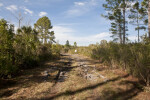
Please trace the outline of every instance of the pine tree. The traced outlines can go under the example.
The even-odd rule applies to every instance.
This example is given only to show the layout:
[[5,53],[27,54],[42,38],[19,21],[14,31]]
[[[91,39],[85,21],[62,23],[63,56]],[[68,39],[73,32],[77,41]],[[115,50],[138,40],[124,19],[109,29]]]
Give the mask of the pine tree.
[[[124,43],[125,45],[127,38],[128,40],[126,31],[128,31],[127,27],[127,23],[128,23],[126,20],[126,13],[127,9],[130,9],[131,5],[132,4],[134,0],[106,0],[107,3],[102,5],[104,6],[102,7],[104,7],[107,12],[108,10],[108,14],[105,16],[103,16],[107,18],[112,21],[113,21],[112,25],[111,26],[112,28],[110,29],[115,35],[112,36],[114,37],[117,33],[118,32],[120,33],[118,34],[120,39],[120,44],[122,40],[123,45]],[[117,26],[114,27],[115,23]],[[118,38],[113,39],[115,40]]]
[[140,40],[140,30],[144,29],[145,30],[146,30],[146,26],[145,28],[144,23],[141,23],[143,18],[142,14],[140,14],[140,12],[142,8],[140,8],[140,4],[138,0],[137,0],[130,10],[131,14],[128,16],[130,20],[130,22],[131,24],[136,26],[135,29],[136,30],[138,31],[138,43]]
[[77,47],[77,43],[75,41],[74,43],[74,47],[76,48]]
[[69,41],[67,40],[65,45],[68,49],[70,46]]
[[104,16],[103,14],[103,16],[111,21],[111,26],[110,30],[112,34],[112,36],[110,36],[114,38],[114,41],[118,41],[119,39],[120,43],[123,43],[123,30],[122,32],[123,24],[123,17],[120,7],[119,9],[119,5],[122,3],[118,0],[106,0],[107,2],[107,4],[103,4],[103,8],[104,7],[107,12],[108,10],[108,14]]
[[[148,14],[148,8],[149,0],[144,0],[141,2],[141,6],[142,6],[140,10],[139,9],[139,13],[142,15],[142,19],[145,25],[147,26],[147,25],[150,26],[150,25],[148,25],[148,20],[149,14],[148,16],[149,12]],[[148,37],[150,38],[150,29],[148,27],[148,32],[149,30],[148,35],[149,33]],[[149,7],[149,9],[150,9],[150,8]]]
[[48,17],[45,16],[39,19],[38,20],[34,25],[35,28],[38,32],[40,36],[40,39],[42,39],[42,42],[45,44],[49,43],[48,42],[48,38],[49,40],[49,41],[53,42],[54,40],[54,32],[50,32],[50,29],[52,29],[51,22]]
[[114,12],[113,17],[114,15],[114,22],[111,23],[111,27],[110,31],[111,31],[113,35],[112,36],[114,39],[114,41],[118,41],[119,39],[121,45],[123,42],[123,30],[122,32],[123,24],[123,19],[122,21],[123,15],[122,17],[121,10],[120,9],[116,9]]

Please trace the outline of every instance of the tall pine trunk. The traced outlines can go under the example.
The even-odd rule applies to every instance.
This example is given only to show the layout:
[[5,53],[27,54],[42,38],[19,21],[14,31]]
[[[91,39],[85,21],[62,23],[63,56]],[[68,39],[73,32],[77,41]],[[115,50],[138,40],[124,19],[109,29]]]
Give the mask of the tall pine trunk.
[[[138,44],[140,41],[140,31],[138,28]],[[137,27],[139,28],[139,26]]]
[[137,13],[137,22],[138,34],[138,44],[140,41],[140,35],[139,22],[139,13]]
[[123,0],[123,44],[125,44],[126,34],[126,18],[125,20],[126,16],[125,18],[125,12],[126,8],[125,5],[126,7],[125,0]]
[[121,29],[120,27],[119,32],[120,44],[122,44],[122,36]]
[[122,25],[121,27],[122,23],[121,19],[122,21],[121,16],[121,14],[119,17],[119,26],[118,24],[119,28],[119,34],[120,44],[122,44]]
[[120,44],[122,44],[122,32],[121,29],[122,31],[121,27],[121,23],[119,23],[119,34]]
[[150,41],[150,0],[149,0],[148,5],[148,29],[149,39]]

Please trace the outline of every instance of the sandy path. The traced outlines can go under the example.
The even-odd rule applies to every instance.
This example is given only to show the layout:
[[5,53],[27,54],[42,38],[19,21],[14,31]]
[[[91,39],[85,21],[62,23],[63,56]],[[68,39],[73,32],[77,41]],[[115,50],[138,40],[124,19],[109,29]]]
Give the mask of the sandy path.
[[64,54],[59,61],[50,61],[39,67],[34,69],[28,70],[23,71],[21,76],[18,77],[10,80],[4,80],[1,84],[6,85],[0,88],[0,99],[12,100],[52,100],[50,99],[59,100],[111,100],[117,100],[115,99],[122,100],[132,99],[143,100],[148,100],[150,96],[150,93],[143,92],[143,91],[137,83],[137,80],[131,77],[125,73],[117,69],[115,70],[109,70],[104,66],[98,62],[95,61],[83,56],[75,54],[71,55],[72,54]]

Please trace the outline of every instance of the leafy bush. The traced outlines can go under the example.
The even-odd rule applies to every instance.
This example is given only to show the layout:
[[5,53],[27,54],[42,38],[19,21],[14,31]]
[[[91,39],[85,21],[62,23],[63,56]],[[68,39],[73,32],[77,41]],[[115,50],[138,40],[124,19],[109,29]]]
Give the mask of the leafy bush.
[[97,55],[93,57],[97,59],[100,59],[101,57],[102,61],[108,62],[106,63],[111,67],[120,67],[125,70],[126,70],[131,74],[141,79],[148,85],[149,85],[150,79],[150,45],[148,44],[141,44],[143,43],[135,44],[128,44],[124,45],[110,42],[104,46],[102,45],[98,45],[100,46],[92,50],[92,55]]
[[10,24],[8,24],[6,20],[2,19],[0,21],[0,60],[0,77],[6,77],[16,73],[21,69],[28,68],[32,68],[38,66],[39,62],[44,61],[50,59],[59,58],[60,54],[61,46],[58,44],[47,43],[45,44],[41,43],[39,38],[38,37],[38,32],[36,32],[36,30],[29,26],[24,26],[17,30],[17,31],[16,35],[14,31],[14,26]]
[[99,60],[101,62],[102,62],[111,68],[121,68],[126,71],[130,74],[136,77],[145,82],[148,87],[150,83],[150,43],[138,43],[120,44],[112,42],[107,43],[106,41],[102,41],[100,44],[92,45],[91,45],[87,47],[78,47],[78,53],[81,54],[91,57],[91,58]]
[[18,69],[17,68],[17,67],[13,65],[14,63],[14,58],[13,60],[14,56],[14,50],[12,44],[13,46],[14,37],[13,39],[14,35],[13,31],[14,27],[13,25],[9,25],[4,19],[1,19],[0,22],[0,76],[4,76],[10,74]]

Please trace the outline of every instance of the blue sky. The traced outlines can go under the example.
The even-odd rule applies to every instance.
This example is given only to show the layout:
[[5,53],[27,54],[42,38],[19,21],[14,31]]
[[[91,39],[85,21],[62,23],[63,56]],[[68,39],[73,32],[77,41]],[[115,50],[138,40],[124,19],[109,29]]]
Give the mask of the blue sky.
[[[55,31],[56,40],[61,44],[65,44],[66,40],[69,40],[72,45],[75,41],[76,41],[78,45],[87,45],[99,42],[104,39],[107,40],[112,40],[110,37],[111,34],[109,32],[110,22],[104,18],[99,15],[106,13],[102,5],[104,2],[105,4],[105,0],[0,0],[0,18],[3,18],[9,21],[10,23],[15,24],[15,25],[17,29],[18,25],[16,18],[14,17],[18,15],[20,11],[23,17],[23,20],[21,25],[33,25],[40,17],[44,16],[48,16],[53,26],[53,30]],[[135,32],[133,26],[130,25],[129,32],[129,39],[133,40],[134,42],[135,38],[137,41],[137,32]],[[145,33],[146,32],[142,32],[141,34]]]

